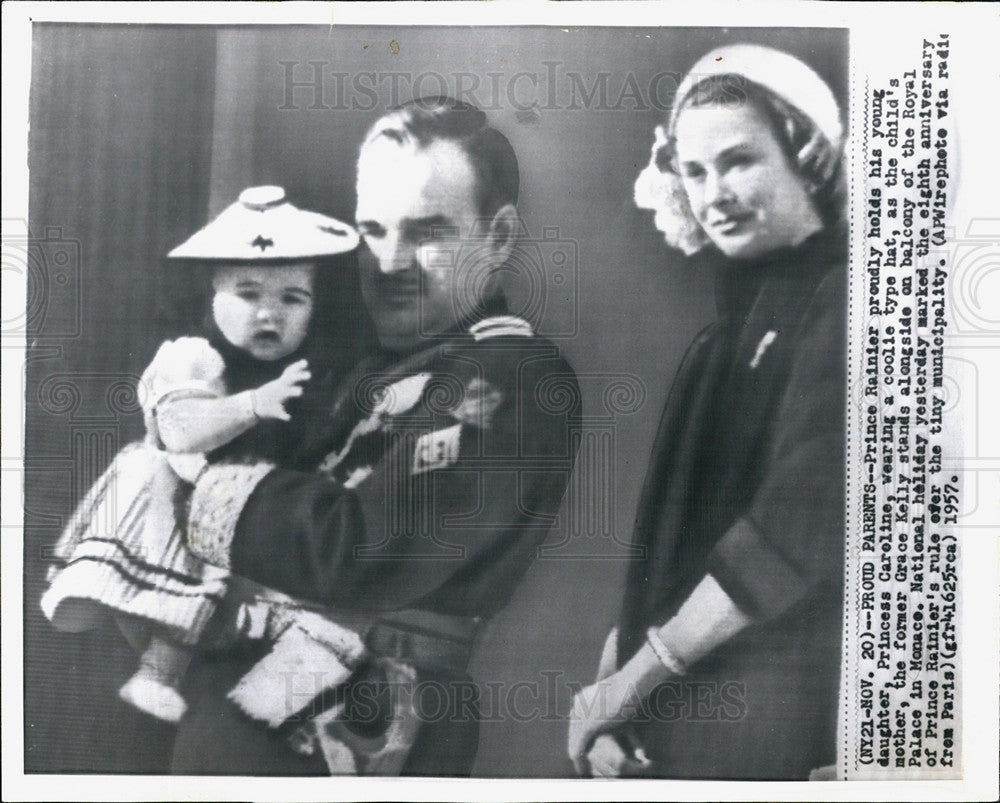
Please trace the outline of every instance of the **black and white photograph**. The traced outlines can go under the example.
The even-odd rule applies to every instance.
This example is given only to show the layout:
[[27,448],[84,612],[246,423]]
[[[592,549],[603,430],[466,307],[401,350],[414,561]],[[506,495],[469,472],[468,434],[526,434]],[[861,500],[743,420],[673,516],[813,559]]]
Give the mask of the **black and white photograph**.
[[[753,24],[672,24],[659,3],[655,24],[470,24],[440,3],[432,24],[392,24],[388,3],[347,25],[319,7],[311,22],[261,23],[210,4],[211,22],[185,18],[183,3],[152,20],[31,19],[26,70],[26,218],[4,213],[4,266],[26,287],[17,318],[4,314],[4,349],[24,349],[20,378],[4,378],[4,402],[23,405],[23,426],[5,426],[5,473],[13,434],[22,440],[22,521],[4,539],[20,539],[20,600],[19,768],[26,777],[166,776],[202,780],[322,777],[803,782],[794,797],[852,778],[962,779],[963,741],[961,542],[997,504],[984,484],[957,466],[958,375],[950,345],[958,309],[984,309],[990,269],[961,303],[943,301],[961,264],[955,208],[961,130],[950,72],[955,40],[933,28],[895,63],[860,79],[857,33],[842,17],[795,26],[774,13]],[[202,793],[256,797],[253,785]]]

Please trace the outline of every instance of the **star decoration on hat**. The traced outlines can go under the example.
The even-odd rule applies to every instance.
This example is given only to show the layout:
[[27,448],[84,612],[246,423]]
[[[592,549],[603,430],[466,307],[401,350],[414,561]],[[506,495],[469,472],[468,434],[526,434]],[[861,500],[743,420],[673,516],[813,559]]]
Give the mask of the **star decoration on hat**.
[[251,246],[260,248],[261,252],[265,251],[269,247],[274,247],[274,242],[272,239],[263,237],[262,235],[258,235],[250,244]]

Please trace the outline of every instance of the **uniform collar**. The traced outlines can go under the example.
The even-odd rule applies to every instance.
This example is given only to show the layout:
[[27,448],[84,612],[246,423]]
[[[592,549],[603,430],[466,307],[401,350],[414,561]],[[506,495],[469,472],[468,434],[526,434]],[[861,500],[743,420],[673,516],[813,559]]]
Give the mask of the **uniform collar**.
[[471,337],[473,343],[496,337],[507,336],[531,337],[535,334],[530,323],[521,317],[509,314],[506,301],[501,294],[495,298],[483,303],[476,312],[451,329],[425,341],[410,350],[398,352],[382,351],[383,355],[391,361],[410,362],[415,355],[422,354],[446,343],[464,342]]

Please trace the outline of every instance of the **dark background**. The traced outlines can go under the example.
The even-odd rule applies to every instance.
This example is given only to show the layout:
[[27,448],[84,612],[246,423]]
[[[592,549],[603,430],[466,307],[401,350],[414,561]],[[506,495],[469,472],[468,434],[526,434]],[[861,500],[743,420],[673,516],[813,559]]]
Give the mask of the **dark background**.
[[[161,257],[252,184],[281,183],[295,204],[352,221],[356,149],[365,130],[392,102],[409,100],[416,75],[424,95],[438,91],[437,72],[454,92],[458,73],[480,77],[473,94],[515,146],[521,166],[521,209],[530,243],[544,237],[537,254],[569,253],[569,271],[551,264],[510,286],[512,302],[555,338],[580,376],[589,431],[558,524],[510,606],[491,623],[471,670],[484,687],[486,713],[476,775],[563,776],[571,771],[564,757],[568,682],[591,682],[601,644],[617,613],[631,524],[653,433],[674,371],[687,345],[712,314],[709,277],[697,274],[664,245],[647,212],[634,209],[631,185],[648,160],[653,129],[683,72],[710,47],[740,40],[774,45],[805,58],[844,100],[847,93],[847,32],[821,29],[674,29],[202,27],[35,24],[33,31],[30,151],[29,267],[25,543],[25,769],[29,772],[166,772],[171,730],[134,714],[116,699],[117,688],[134,669],[135,657],[112,629],[73,636],[53,631],[37,608],[45,581],[46,555],[75,504],[121,446],[143,434],[133,385],[160,343],[202,315],[189,278]],[[321,62],[322,97],[312,85],[287,94],[287,77],[307,85],[314,77],[311,61]],[[677,73],[660,81],[657,97],[648,91],[658,73]],[[609,393],[617,383],[627,389],[609,408]],[[607,73],[607,99],[600,99],[601,73]]]

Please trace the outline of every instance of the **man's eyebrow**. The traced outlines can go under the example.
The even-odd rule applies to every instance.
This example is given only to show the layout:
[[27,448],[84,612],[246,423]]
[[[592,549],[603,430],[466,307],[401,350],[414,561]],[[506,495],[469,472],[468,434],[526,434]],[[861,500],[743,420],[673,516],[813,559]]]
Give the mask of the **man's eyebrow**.
[[420,230],[425,230],[437,227],[453,229],[456,228],[455,223],[450,218],[443,214],[436,214],[418,218],[405,218],[402,225],[403,231]]
[[245,279],[241,280],[237,283],[237,288],[248,287],[261,287],[261,282],[257,280]]
[[289,292],[301,294],[312,298],[312,292],[302,287],[296,286],[288,286],[284,288],[284,292],[289,293]]

